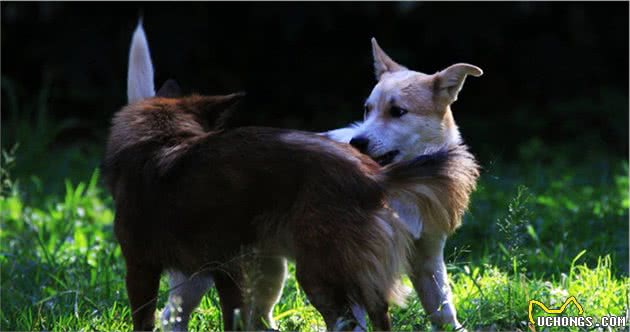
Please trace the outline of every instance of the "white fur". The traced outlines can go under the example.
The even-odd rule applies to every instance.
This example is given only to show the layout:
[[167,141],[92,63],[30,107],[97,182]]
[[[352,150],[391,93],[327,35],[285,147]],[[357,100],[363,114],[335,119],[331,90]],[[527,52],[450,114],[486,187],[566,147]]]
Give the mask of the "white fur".
[[154,79],[154,72],[146,36],[142,26],[142,21],[140,21],[133,35],[129,56],[127,84],[127,89],[128,103],[132,103],[155,96]]
[[356,130],[359,125],[360,127],[360,122],[356,122],[344,128],[338,129],[320,133],[318,134],[325,136],[330,139],[340,142],[347,143],[355,136],[357,132]]
[[439,327],[449,324],[460,331],[465,331],[457,318],[456,311],[454,306],[443,255],[443,251],[446,240],[446,236],[443,234],[426,233],[422,235],[421,239],[415,242],[416,258],[412,267],[413,272],[411,279],[414,286],[420,297],[423,306],[433,324]]
[[405,197],[393,197],[388,200],[390,206],[398,218],[402,220],[403,224],[412,235],[414,239],[418,239],[422,233],[423,224],[419,209],[415,202],[415,196],[405,195]]

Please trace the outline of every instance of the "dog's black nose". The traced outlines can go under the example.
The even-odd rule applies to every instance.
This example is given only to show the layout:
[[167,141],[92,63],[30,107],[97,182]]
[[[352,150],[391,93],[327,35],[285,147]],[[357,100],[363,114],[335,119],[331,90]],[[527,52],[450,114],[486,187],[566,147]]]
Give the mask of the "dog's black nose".
[[356,148],[358,150],[363,153],[366,153],[369,143],[369,139],[362,137],[355,137],[350,140],[349,144]]

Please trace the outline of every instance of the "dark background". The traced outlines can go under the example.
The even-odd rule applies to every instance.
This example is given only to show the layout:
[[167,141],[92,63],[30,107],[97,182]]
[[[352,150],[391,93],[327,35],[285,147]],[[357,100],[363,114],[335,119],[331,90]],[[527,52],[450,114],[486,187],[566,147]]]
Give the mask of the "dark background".
[[[474,271],[490,271],[491,282],[481,284],[487,297],[459,299],[474,305],[459,311],[471,325],[469,329],[526,330],[514,295],[541,291],[543,295],[565,287],[597,293],[598,285],[614,285],[608,273],[628,277],[628,110],[629,41],[628,2],[604,3],[531,2],[487,3],[121,3],[18,3],[2,1],[1,5],[1,111],[0,199],[2,280],[10,281],[1,294],[0,325],[8,330],[50,330],[78,318],[82,323],[65,326],[67,330],[123,330],[125,325],[97,325],[112,320],[106,313],[127,303],[123,285],[124,267],[112,233],[113,205],[98,176],[111,116],[126,103],[126,71],[131,35],[142,12],[156,72],[156,87],[174,77],[186,91],[217,95],[246,90],[248,98],[228,125],[260,125],[320,131],[337,128],[362,118],[364,100],[374,85],[370,37],[376,37],[385,51],[401,64],[429,74],[461,61],[480,66],[485,74],[479,78],[469,77],[452,111],[464,137],[483,169],[461,228],[448,240],[445,255],[450,275],[460,281],[469,279],[478,287]],[[599,268],[597,280],[584,273],[583,286],[574,282],[582,263]],[[496,267],[514,277],[507,280],[493,272]],[[610,295],[597,304],[604,306],[615,301]],[[427,324],[407,329],[422,330],[431,327]]]
[[[622,3],[277,3],[30,3],[12,3],[2,2],[2,79],[19,101],[32,100],[45,88],[47,112],[55,120],[73,119],[52,140],[52,147],[89,142],[102,147],[111,115],[125,104],[127,59],[131,35],[141,12],[149,41],[156,73],[156,89],[166,79],[174,77],[187,92],[217,94],[248,91],[247,101],[230,125],[262,125],[314,130],[333,129],[362,118],[362,103],[374,85],[370,41],[372,35],[397,62],[419,71],[432,73],[457,62],[467,62],[481,67],[485,73],[481,78],[469,78],[453,110],[464,137],[475,153],[492,158],[515,159],[528,147],[572,146],[563,153],[578,160],[585,153],[598,152],[628,157],[628,3]],[[7,110],[11,101],[3,87],[2,110]],[[12,142],[11,128],[3,127],[5,145]],[[4,111],[2,120],[21,115]]]

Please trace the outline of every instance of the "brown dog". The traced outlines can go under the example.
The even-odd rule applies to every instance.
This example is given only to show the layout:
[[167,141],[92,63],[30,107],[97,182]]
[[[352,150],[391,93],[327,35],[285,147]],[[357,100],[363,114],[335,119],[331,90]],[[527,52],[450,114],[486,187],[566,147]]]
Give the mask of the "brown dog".
[[249,262],[257,256],[287,258],[295,260],[297,278],[313,305],[320,311],[329,329],[346,328],[340,322],[362,323],[357,312],[366,311],[376,330],[389,330],[388,302],[399,297],[397,281],[406,264],[409,241],[408,231],[387,202],[408,189],[405,184],[424,185],[428,196],[442,184],[439,179],[448,178],[447,171],[458,152],[447,150],[381,168],[372,160],[351,147],[311,133],[269,128],[247,128],[220,130],[225,115],[242,96],[238,94],[223,96],[192,96],[180,98],[153,97],[153,83],[148,81],[146,72],[131,70],[138,59],[132,46],[128,92],[130,103],[114,116],[103,166],[104,175],[116,205],[115,234],[121,246],[127,269],[126,283],[135,330],[153,329],[153,319],[160,276],[164,270],[172,270],[189,277],[200,274],[214,279],[221,300],[225,329],[234,328],[234,310],[249,311],[241,289],[245,282],[239,262]]

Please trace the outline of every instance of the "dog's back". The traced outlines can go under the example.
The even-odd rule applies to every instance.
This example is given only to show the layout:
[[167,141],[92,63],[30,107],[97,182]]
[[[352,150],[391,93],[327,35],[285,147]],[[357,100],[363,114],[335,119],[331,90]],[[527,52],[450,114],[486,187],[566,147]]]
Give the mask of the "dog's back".
[[[288,227],[298,232],[309,228],[308,215],[321,215],[329,208],[330,217],[313,223],[323,228],[341,218],[350,222],[358,222],[380,207],[383,189],[372,176],[378,172],[378,165],[352,149],[312,134],[271,128],[239,128],[227,131],[208,132],[187,114],[177,109],[188,102],[161,98],[156,98],[126,107],[115,117],[104,166],[105,177],[116,201],[117,211],[117,233],[124,239],[130,233],[143,238],[141,247],[150,251],[155,259],[165,262],[170,257],[174,258],[165,268],[189,268],[220,257],[207,257],[217,252],[233,254],[243,244],[253,244],[256,240]],[[171,250],[159,256],[161,243],[168,243],[190,253],[186,261],[198,259],[200,263],[189,266],[177,266],[182,259],[173,257]],[[344,214],[346,209],[355,214],[360,211],[364,215],[347,218]],[[148,249],[147,243],[156,243],[156,248]],[[279,245],[292,247],[294,243],[283,243]],[[308,211],[316,207],[318,211]]]

